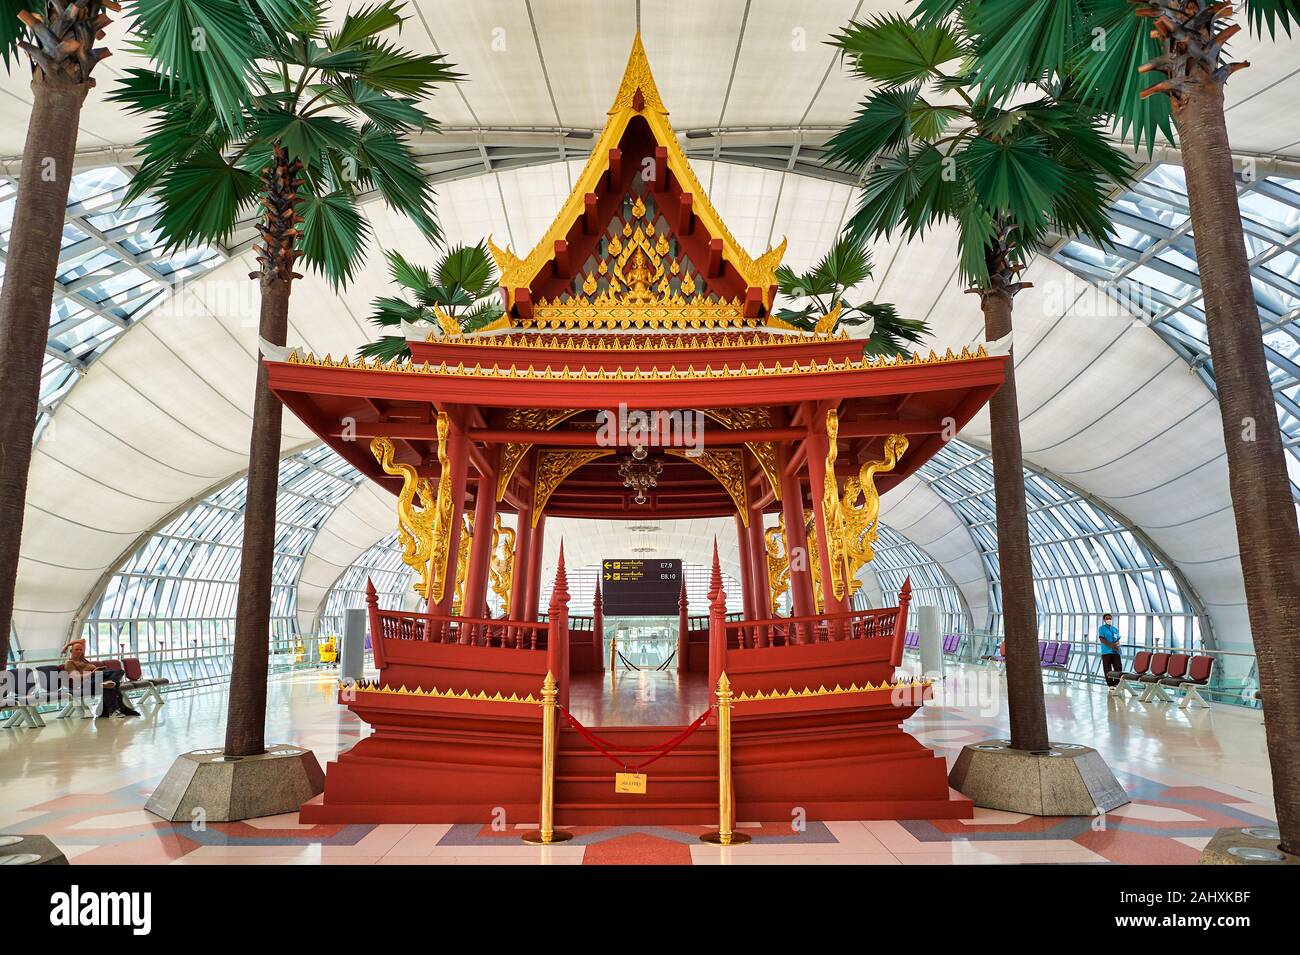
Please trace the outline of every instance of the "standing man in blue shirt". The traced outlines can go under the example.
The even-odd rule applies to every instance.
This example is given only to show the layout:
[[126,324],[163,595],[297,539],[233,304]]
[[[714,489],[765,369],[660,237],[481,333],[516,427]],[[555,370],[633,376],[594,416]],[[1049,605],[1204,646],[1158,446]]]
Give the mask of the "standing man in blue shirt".
[[1103,614],[1103,622],[1098,632],[1098,637],[1102,647],[1101,660],[1106,682],[1110,687],[1117,685],[1123,669],[1119,645],[1119,630],[1113,625],[1111,613]]

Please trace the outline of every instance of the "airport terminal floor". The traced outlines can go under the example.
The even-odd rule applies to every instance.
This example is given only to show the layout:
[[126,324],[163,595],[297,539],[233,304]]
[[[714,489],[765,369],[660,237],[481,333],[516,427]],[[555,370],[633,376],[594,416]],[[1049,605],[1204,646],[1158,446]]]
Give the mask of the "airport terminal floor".
[[[700,843],[705,826],[577,826],[572,840],[543,848],[522,844],[518,833],[538,826],[535,817],[482,824],[301,824],[296,813],[206,826],[166,822],[141,808],[177,752],[203,742],[219,742],[226,694],[218,688],[178,696],[140,720],[61,720],[40,733],[0,737],[0,830],[45,832],[75,864],[395,864],[694,865],[802,864],[943,865],[1051,863],[1194,864],[1212,835],[1223,826],[1260,827],[1274,822],[1259,712],[1232,707],[1181,708],[1110,697],[1103,687],[1070,684],[1047,690],[1047,713],[1051,735],[1098,747],[1132,799],[1103,817],[1045,817],[977,808],[972,819],[807,822],[738,820],[738,829],[753,836],[753,844],[724,848]],[[304,671],[271,680],[267,738],[309,746],[323,763],[354,744],[365,731],[362,723],[335,704],[336,678],[332,672]],[[988,701],[972,706],[930,704],[906,725],[916,738],[953,761],[962,745],[1006,734],[1003,680],[996,670],[968,665],[951,673],[955,697],[977,680],[989,687]],[[615,697],[636,700],[655,682],[666,697],[676,677],[642,671],[621,676]]]

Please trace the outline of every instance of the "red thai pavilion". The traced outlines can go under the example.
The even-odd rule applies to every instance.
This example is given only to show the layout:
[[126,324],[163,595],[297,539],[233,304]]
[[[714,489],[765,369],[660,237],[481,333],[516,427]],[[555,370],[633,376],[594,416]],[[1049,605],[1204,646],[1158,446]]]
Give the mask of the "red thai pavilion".
[[[541,556],[548,515],[606,521],[735,516],[742,571],[744,619],[728,621],[716,559],[709,623],[692,632],[683,606],[676,662],[680,681],[713,687],[725,671],[735,692],[734,790],[741,819],[787,819],[796,805],[814,819],[970,816],[970,804],[947,789],[944,762],[898,726],[921,704],[927,689],[891,683],[901,658],[907,607],[851,611],[858,570],[872,558],[881,495],[921,466],[984,405],[1003,380],[1005,357],[980,350],[900,359],[864,358],[864,341],[837,330],[834,313],[809,332],[793,328],[772,314],[783,244],[754,258],[736,243],[705,194],[678,144],[638,38],[597,146],[550,229],[525,257],[491,246],[501,273],[505,315],[487,329],[467,334],[446,316],[433,334],[408,334],[413,361],[388,364],[292,354],[267,364],[271,388],[294,413],[352,464],[395,494],[399,539],[426,607],[417,613],[369,608],[378,681],[344,689],[344,699],[375,731],[328,767],[324,800],[302,808],[311,821],[482,822],[498,806],[519,821],[536,818],[541,744],[537,699],[548,668],[566,705],[572,685],[605,667],[598,594],[594,627],[570,627],[563,556],[550,607],[539,608]],[[655,766],[647,794],[614,793],[609,762],[572,729],[559,734],[556,823],[708,822],[716,818],[717,744],[707,726]],[[674,733],[658,726],[599,729],[604,740],[630,748]],[[624,481],[638,467],[655,471],[652,487]],[[504,616],[488,616],[488,588],[499,596]],[[792,616],[775,613],[788,590]]]

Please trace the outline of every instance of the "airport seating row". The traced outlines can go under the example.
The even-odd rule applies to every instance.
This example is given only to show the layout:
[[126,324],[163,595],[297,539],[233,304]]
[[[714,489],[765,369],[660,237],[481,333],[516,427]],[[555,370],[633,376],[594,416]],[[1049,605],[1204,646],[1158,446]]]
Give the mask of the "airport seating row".
[[1179,707],[1186,709],[1194,702],[1209,706],[1198,690],[1209,684],[1215,660],[1211,656],[1141,650],[1135,654],[1130,670],[1124,671],[1109,692],[1110,696],[1122,696],[1127,692],[1139,698],[1140,702],[1173,702],[1167,691],[1171,689],[1182,691]]
[[[942,647],[943,653],[947,655],[956,655],[959,651],[962,638],[962,634],[947,634],[943,636]],[[905,634],[904,649],[915,650],[919,649],[919,633],[915,631],[907,631]]]
[[56,718],[91,717],[103,689],[117,686],[127,700],[133,702],[151,701],[160,705],[165,702],[159,689],[169,683],[168,679],[144,677],[139,658],[93,660],[97,668],[123,671],[125,678],[119,685],[108,681],[76,679],[59,664],[42,665],[31,668],[22,667],[6,670],[0,676],[0,712],[8,713],[0,721],[0,728],[42,727],[46,724],[41,713],[41,707],[58,706]]

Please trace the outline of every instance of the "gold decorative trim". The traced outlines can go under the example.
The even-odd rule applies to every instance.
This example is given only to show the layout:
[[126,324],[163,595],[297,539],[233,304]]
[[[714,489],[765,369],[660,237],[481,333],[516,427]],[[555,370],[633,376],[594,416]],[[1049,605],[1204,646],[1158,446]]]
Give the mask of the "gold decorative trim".
[[441,468],[438,490],[434,491],[430,479],[419,477],[415,466],[394,461],[395,448],[390,438],[378,437],[371,441],[370,450],[385,473],[403,478],[403,485],[398,497],[398,541],[402,548],[402,561],[416,572],[416,581],[412,588],[423,598],[436,603],[442,599],[444,581],[448,530],[451,519],[451,482],[447,467],[446,448],[449,421],[445,413],[439,413],[437,420],[438,452]]
[[[506,416],[506,425],[509,430],[535,430],[542,431],[551,430],[567,419],[579,413],[580,409],[516,409],[509,410]],[[507,487],[519,465],[533,445],[524,443],[508,443],[503,446],[498,471],[496,495],[497,502],[503,501]]]
[[748,490],[742,454],[739,450],[729,449],[705,449],[695,454],[690,454],[686,449],[666,448],[665,453],[696,464],[714,477],[725,489],[733,501],[745,527],[749,527]]
[[784,513],[781,513],[777,526],[766,528],[763,533],[768,571],[769,597],[770,613],[774,618],[778,615],[779,601],[789,586],[791,578],[788,539],[786,530]]
[[433,310],[440,329],[443,335],[459,335],[464,332],[458,320],[447,314],[439,305],[435,304]]
[[453,616],[477,616],[465,613],[465,600],[470,553],[474,531],[474,525],[473,518],[467,513],[462,515],[462,528],[458,541],[456,570],[453,601],[451,612]]
[[[732,408],[702,409],[704,414],[726,427],[733,430],[766,427],[772,424],[770,409],[739,407]],[[746,446],[753,455],[767,478],[777,501],[781,501],[780,476],[776,446],[774,442],[746,442]]]
[[493,533],[492,552],[489,563],[490,587],[500,600],[502,605],[502,616],[508,618],[511,607],[511,592],[514,570],[514,553],[516,541],[516,530],[503,524],[499,512],[495,517]]
[[820,614],[825,612],[825,601],[821,574],[820,545],[815,518],[810,510],[807,514],[805,532],[810,579],[812,586],[815,612]]
[[389,695],[398,695],[457,700],[506,703],[533,704],[540,704],[541,700],[535,697],[530,693],[521,698],[516,692],[506,696],[499,691],[489,696],[485,691],[472,692],[468,689],[458,692],[453,689],[441,690],[435,687],[428,690],[419,688],[409,689],[404,685],[394,689],[386,684],[380,686],[374,681],[351,682],[342,680],[338,683],[340,691],[350,691],[356,693],[371,693]]
[[568,476],[581,467],[593,461],[616,453],[615,449],[592,449],[562,450],[547,449],[539,451],[533,490],[534,494],[531,515],[531,524],[535,527],[553,493]]
[[426,340],[431,343],[461,347],[488,347],[535,350],[596,351],[671,351],[706,348],[749,348],[838,341],[846,341],[850,338],[844,331],[828,335],[806,333],[796,336],[774,334],[764,329],[747,330],[701,330],[686,334],[669,330],[648,330],[642,334],[624,334],[595,331],[584,334],[528,334],[521,332],[497,336],[451,336],[439,338],[431,334]]
[[764,320],[745,318],[741,303],[716,300],[693,303],[668,301],[633,305],[620,303],[605,304],[566,298],[556,303],[538,304],[533,311],[533,318],[519,323],[524,327],[551,329],[701,329],[761,328]]
[[585,213],[584,196],[597,191],[600,178],[606,173],[610,149],[616,148],[633,117],[641,116],[648,124],[657,144],[667,149],[667,166],[693,198],[693,213],[708,234],[723,241],[723,258],[737,271],[748,287],[762,288],[766,304],[771,307],[769,290],[777,284],[775,274],[786,249],[786,241],[755,259],[741,247],[714,208],[680,146],[659,93],[638,32],[633,44],[625,70],[605,125],[569,195],[553,223],[524,260],[508,249],[500,249],[489,237],[488,246],[502,276],[501,283],[507,294],[507,310],[514,305],[514,290],[529,286],[545,265],[552,260],[556,241],[565,239],[577,218]]
[[846,592],[846,579],[847,559],[845,543],[844,520],[840,506],[840,500],[835,470],[835,465],[838,455],[838,416],[835,409],[829,409],[826,415],[826,429],[828,444],[823,485],[822,510],[825,528],[825,550],[829,564],[831,591],[836,600],[843,600]]
[[757,690],[753,693],[741,692],[734,697],[735,702],[754,702],[758,701],[835,696],[888,690],[925,688],[933,686],[932,681],[913,679],[909,681],[901,681],[893,683],[886,681],[874,686],[869,681],[862,686],[852,683],[847,689],[838,684],[829,690],[823,685],[814,690],[806,686],[801,690],[791,688],[784,691],[774,689],[766,693]]
[[335,361],[328,353],[324,358],[293,353],[284,364],[413,375],[453,377],[472,379],[494,378],[519,380],[618,381],[688,380],[714,378],[734,378],[749,375],[773,376],[825,374],[947,364],[989,358],[982,344],[974,354],[966,347],[958,356],[950,348],[943,357],[931,352],[929,356],[895,357],[872,356],[854,359],[781,363],[749,362],[695,365],[683,367],[633,369],[596,367],[558,368],[511,365],[507,366],[441,362],[437,364],[385,362],[379,359],[353,361],[346,357]]
[[[874,545],[879,535],[880,495],[875,485],[875,475],[892,471],[910,445],[907,437],[901,434],[891,434],[884,442],[884,460],[867,462],[861,465],[858,476],[847,478],[840,506],[844,547],[847,564],[848,579],[853,585],[851,592],[861,585],[856,579],[858,571],[867,563],[874,560]],[[859,496],[863,498],[861,506],[857,503]]]

